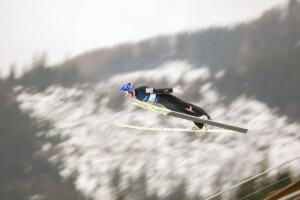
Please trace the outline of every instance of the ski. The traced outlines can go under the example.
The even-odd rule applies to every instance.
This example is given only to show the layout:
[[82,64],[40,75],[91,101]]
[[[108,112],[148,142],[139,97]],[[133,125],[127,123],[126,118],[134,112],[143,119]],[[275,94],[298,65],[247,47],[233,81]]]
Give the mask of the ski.
[[246,129],[234,126],[221,123],[210,120],[207,120],[203,119],[193,116],[177,112],[169,110],[170,109],[161,108],[135,99],[133,102],[134,105],[156,112],[161,114],[175,117],[187,120],[198,122],[209,125],[214,126],[225,129],[230,130],[237,132],[243,133],[247,133],[248,129]]
[[125,124],[115,123],[115,125],[119,127],[123,127],[127,128],[143,130],[154,131],[160,131],[177,132],[234,132],[236,131],[227,130],[223,129],[225,130],[208,129],[200,129],[182,128],[168,128],[150,127],[138,126]]

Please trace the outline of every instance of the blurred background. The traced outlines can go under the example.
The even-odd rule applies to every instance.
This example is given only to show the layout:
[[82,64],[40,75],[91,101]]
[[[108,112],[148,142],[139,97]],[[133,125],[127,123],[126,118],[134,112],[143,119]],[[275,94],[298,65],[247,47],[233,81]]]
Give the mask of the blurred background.
[[[263,199],[280,189],[299,180],[300,162],[300,94],[297,88],[300,84],[300,2],[293,0],[238,1],[204,0],[124,1],[40,0],[0,0],[0,160],[0,199],[13,200],[19,199],[38,200],[58,199],[179,200],[206,199],[215,194],[271,168],[277,168],[213,199]],[[146,85],[156,88],[170,88],[180,84],[185,92],[175,96],[204,108],[215,121],[231,124],[250,129],[246,135],[238,133],[192,133],[132,130],[114,126],[118,123],[155,127],[189,128],[193,126],[192,122],[160,115],[131,105],[132,99],[124,98],[120,93],[120,87],[125,82],[132,82],[135,86]]]

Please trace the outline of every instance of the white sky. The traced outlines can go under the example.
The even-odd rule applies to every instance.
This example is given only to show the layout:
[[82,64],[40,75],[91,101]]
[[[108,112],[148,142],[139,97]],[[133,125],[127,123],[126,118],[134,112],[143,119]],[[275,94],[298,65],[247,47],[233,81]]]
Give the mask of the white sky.
[[6,74],[11,64],[14,63],[19,70],[24,67],[29,66],[34,55],[46,53],[48,64],[53,64],[88,50],[114,45],[126,41],[134,41],[160,34],[166,34],[180,31],[198,29],[216,25],[226,25],[252,19],[261,15],[265,10],[278,5],[283,5],[289,0],[0,0],[0,74]]

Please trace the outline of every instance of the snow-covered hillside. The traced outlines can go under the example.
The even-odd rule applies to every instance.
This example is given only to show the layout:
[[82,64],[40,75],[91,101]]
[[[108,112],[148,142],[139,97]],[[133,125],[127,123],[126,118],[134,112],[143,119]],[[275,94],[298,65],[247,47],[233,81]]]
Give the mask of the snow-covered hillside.
[[[118,75],[94,85],[86,84],[77,86],[73,88],[64,88],[57,86],[52,86],[42,93],[38,93],[24,88],[18,98],[22,109],[31,112],[33,116],[39,119],[46,119],[53,122],[53,130],[42,134],[68,136],[66,140],[57,146],[45,145],[44,151],[61,149],[52,160],[61,159],[63,163],[62,175],[66,175],[76,172],[78,176],[76,183],[78,188],[100,200],[112,199],[113,193],[111,181],[114,171],[119,167],[122,179],[121,187],[125,187],[129,178],[137,177],[142,173],[146,173],[148,192],[156,191],[160,197],[168,194],[169,190],[185,180],[188,194],[199,194],[203,196],[208,196],[231,186],[248,177],[259,173],[266,162],[272,167],[299,155],[300,149],[300,123],[288,124],[286,116],[279,116],[264,103],[241,96],[226,107],[222,102],[223,97],[217,92],[210,78],[219,77],[223,73],[213,74],[205,67],[196,69],[184,62],[175,62],[166,64],[156,69]],[[185,92],[176,96],[202,107],[211,115],[214,120],[250,129],[246,135],[238,133],[200,133],[160,132],[142,131],[117,127],[113,124],[117,122],[137,125],[157,127],[192,127],[194,123],[183,120],[157,114],[137,107],[131,104],[132,99],[123,97],[118,90],[123,82],[131,82],[137,85],[147,85],[155,87],[173,87],[180,84]],[[298,173],[300,162],[291,164],[290,169]]]

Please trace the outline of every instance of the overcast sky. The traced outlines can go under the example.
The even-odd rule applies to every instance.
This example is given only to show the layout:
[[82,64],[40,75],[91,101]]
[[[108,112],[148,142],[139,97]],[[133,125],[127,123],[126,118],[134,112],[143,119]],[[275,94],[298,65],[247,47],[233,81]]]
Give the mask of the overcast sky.
[[187,30],[199,29],[217,25],[227,25],[250,20],[259,17],[263,11],[275,6],[285,5],[288,0],[170,0],[0,0],[0,73],[7,73],[9,66],[14,63],[18,69],[29,66],[32,61],[33,56],[46,52],[48,64],[54,64],[63,60],[88,50],[114,45],[126,41],[135,41],[160,34],[167,34]]

